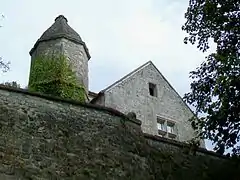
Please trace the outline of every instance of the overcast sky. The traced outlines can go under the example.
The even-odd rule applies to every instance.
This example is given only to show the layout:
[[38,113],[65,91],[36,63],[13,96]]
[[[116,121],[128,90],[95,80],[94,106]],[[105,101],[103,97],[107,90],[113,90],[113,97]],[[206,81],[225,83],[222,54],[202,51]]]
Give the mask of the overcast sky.
[[189,71],[193,70],[203,61],[206,54],[202,54],[195,46],[183,44],[184,32],[180,29],[184,22],[184,14],[188,5],[188,0],[100,0],[64,0],[43,0],[39,1],[27,0],[1,1],[0,8],[0,12],[6,17],[0,20],[0,25],[4,26],[0,30],[0,56],[7,61],[11,61],[10,71],[0,76],[0,82],[7,81],[17,81],[22,87],[26,86],[28,82],[30,63],[30,58],[29,51],[37,40],[47,28],[51,26],[57,16],[63,14],[68,20],[69,25],[78,32],[88,48],[92,57],[89,62],[89,86],[91,91],[98,92],[122,77],[139,66],[150,60],[152,61],[181,96],[189,90],[190,79],[188,78]]

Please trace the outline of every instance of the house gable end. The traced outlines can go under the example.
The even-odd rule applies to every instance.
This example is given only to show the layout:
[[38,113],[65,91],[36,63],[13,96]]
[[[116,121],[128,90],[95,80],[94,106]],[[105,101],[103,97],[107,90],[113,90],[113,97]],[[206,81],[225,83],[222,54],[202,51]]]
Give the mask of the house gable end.
[[154,67],[154,68],[157,72],[164,80],[174,93],[177,96],[187,109],[189,109],[193,115],[195,115],[194,113],[190,108],[184,101],[182,97],[180,95],[173,87],[160,71],[154,64],[152,61],[149,61],[147,62],[131,72],[120,79],[106,88],[101,91],[101,93],[103,93],[107,91],[109,91],[116,86],[119,86],[117,85],[121,84],[128,79],[132,77],[133,77],[133,75],[142,70],[145,68],[148,68],[150,66]]
[[137,119],[141,120],[142,124],[142,129],[144,133],[155,135],[159,135],[157,118],[159,117],[165,120],[167,125],[174,124],[174,128],[172,125],[173,134],[166,133],[164,137],[175,138],[176,140],[183,141],[189,140],[196,135],[188,119],[194,115],[191,110],[176,91],[151,61],[149,61],[103,90],[98,95],[92,102],[100,104],[118,110],[123,113],[126,114],[133,111],[136,115]]
[[106,88],[100,91],[96,97],[92,99],[92,101],[90,102],[94,103],[99,97],[104,96],[104,93],[109,91],[113,88],[119,85],[124,83],[124,81],[128,80],[128,79],[133,77],[136,73],[146,68],[150,68],[148,67],[152,66],[160,76],[166,83],[174,93],[179,99],[186,108],[195,116],[195,114],[190,108],[179,94],[168,81],[159,70],[154,64],[152,61],[149,61],[147,62],[123,77],[117,81],[110,85]]
[[154,68],[164,80],[166,83],[174,93],[180,101],[185,107],[187,109],[191,112],[193,116],[196,116],[194,112],[192,110],[186,103],[180,95],[173,87],[169,82],[160,71],[152,62],[150,62],[151,64]]

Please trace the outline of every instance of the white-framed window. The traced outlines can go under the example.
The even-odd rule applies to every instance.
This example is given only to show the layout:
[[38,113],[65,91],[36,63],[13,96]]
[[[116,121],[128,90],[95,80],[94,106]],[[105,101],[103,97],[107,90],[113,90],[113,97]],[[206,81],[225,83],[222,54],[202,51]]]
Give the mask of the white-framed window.
[[175,139],[176,139],[177,135],[176,128],[176,123],[173,121],[167,121],[167,132],[168,138]]
[[174,134],[174,125],[172,124],[168,124],[167,127],[167,132],[170,133]]
[[167,132],[166,129],[166,120],[163,119],[159,116],[157,116],[157,123],[158,135],[162,136],[163,138],[165,136]]
[[157,122],[158,131],[159,130],[165,131],[165,125],[164,121],[160,121],[162,122]]
[[173,139],[175,139],[177,137],[176,128],[176,123],[174,121],[165,119],[165,118],[160,117],[162,116],[157,115],[157,123],[158,135],[162,137],[167,137]]

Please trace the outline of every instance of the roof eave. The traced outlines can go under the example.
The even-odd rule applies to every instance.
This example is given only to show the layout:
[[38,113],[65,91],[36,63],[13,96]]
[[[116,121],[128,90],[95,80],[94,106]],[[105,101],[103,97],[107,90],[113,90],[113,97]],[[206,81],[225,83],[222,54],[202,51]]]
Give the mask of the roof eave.
[[147,61],[147,62],[135,69],[121,78],[113,83],[114,84],[109,85],[109,86],[102,90],[102,92],[108,91],[109,90],[117,84],[120,83],[128,78],[133,74],[139,70],[140,70],[149,64],[153,62],[150,61]]
[[77,40],[73,38],[71,38],[65,35],[59,35],[51,38],[45,39],[40,40],[42,39],[38,39],[36,43],[35,43],[33,47],[30,51],[29,53],[31,57],[32,54],[35,50],[39,44],[39,43],[47,41],[55,40],[57,39],[64,38],[75,43],[83,45],[85,51],[89,61],[91,57],[88,49],[85,43],[85,42]]
[[104,95],[104,91],[100,91],[95,98],[94,98],[88,103],[92,104],[97,101],[100,97]]
[[97,97],[98,93],[92,92],[93,91],[88,91],[89,95],[94,96],[94,98]]

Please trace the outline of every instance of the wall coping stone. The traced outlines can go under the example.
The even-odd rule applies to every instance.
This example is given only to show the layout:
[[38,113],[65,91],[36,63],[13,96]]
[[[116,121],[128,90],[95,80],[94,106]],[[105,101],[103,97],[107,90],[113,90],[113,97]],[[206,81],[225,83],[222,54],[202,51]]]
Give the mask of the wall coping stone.
[[[145,138],[145,139],[149,139],[154,141],[158,141],[159,142],[168,144],[182,148],[187,147],[189,147],[189,144],[185,142],[181,142],[174,140],[162,137],[156,135],[146,134],[148,133],[143,133]],[[225,159],[228,159],[228,157],[224,155],[222,155],[212,151],[210,151],[204,148],[198,147],[197,152],[202,153],[204,154],[213,156]]]
[[70,104],[73,105],[80,106],[86,108],[90,108],[95,109],[101,111],[108,112],[106,113],[112,114],[119,117],[123,117],[124,119],[137,125],[141,126],[141,121],[136,119],[131,119],[126,115],[112,108],[107,107],[99,105],[87,103],[80,102],[75,100],[60,98],[61,97],[52,96],[37,92],[31,92],[26,89],[18,88],[11,87],[3,85],[0,85],[0,90],[8,91],[16,93],[23,94],[27,95],[44,99],[48,100],[53,101]]

